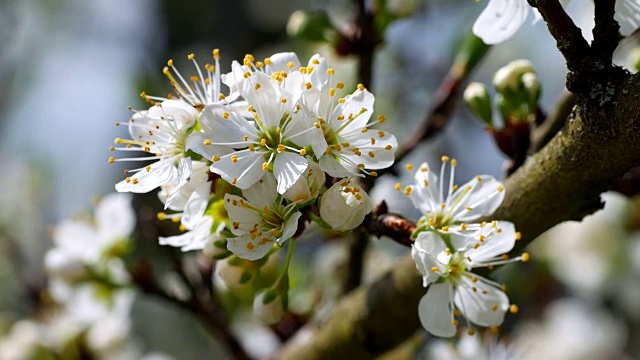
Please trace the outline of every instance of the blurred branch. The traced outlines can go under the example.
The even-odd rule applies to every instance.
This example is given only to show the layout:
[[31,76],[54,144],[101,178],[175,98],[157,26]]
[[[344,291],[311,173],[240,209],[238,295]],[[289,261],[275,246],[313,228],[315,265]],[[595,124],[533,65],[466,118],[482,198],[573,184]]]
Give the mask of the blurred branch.
[[[201,287],[202,283],[194,285],[183,269],[181,260],[175,266],[176,272],[184,282],[190,289],[191,295],[188,300],[184,301],[173,296],[168,293],[157,283],[150,263],[146,261],[140,261],[135,268],[131,270],[132,277],[137,287],[145,293],[159,298],[171,303],[193,314],[215,338],[221,338],[221,342],[227,346],[233,359],[249,360],[251,359],[229,328],[223,313],[219,307],[217,301],[213,301],[211,294],[206,289]],[[204,293],[209,295],[203,296]]]
[[[477,66],[491,48],[474,35],[470,35],[463,43],[448,73],[441,83],[433,98],[431,107],[427,115],[418,129],[414,132],[410,138],[403,142],[396,152],[395,159],[395,164],[399,164],[409,153],[421,143],[442,131],[447,124],[458,99],[458,94],[463,84],[473,69]],[[386,173],[395,173],[396,169],[392,167],[378,171],[379,175]]]

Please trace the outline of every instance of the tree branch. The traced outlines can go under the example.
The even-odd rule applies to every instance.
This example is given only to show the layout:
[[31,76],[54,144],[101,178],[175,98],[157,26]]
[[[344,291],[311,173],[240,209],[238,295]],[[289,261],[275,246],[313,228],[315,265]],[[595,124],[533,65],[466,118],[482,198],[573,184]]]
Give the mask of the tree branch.
[[535,5],[548,25],[549,31],[557,42],[557,48],[561,51],[567,62],[567,66],[570,72],[578,72],[585,68],[584,61],[590,58],[591,49],[588,44],[581,34],[581,30],[574,24],[572,20],[565,12],[558,0],[535,0]]
[[[640,96],[640,74],[631,75],[627,74],[614,90],[611,99],[603,104],[598,100],[578,99],[578,106],[564,129],[555,136],[549,144],[531,158],[506,181],[506,198],[492,218],[511,221],[522,234],[522,240],[517,243],[516,253],[540,234],[558,223],[568,220],[577,220],[601,207],[599,196],[614,180],[640,161]],[[304,337],[296,337],[283,348],[277,359],[368,359],[398,345],[418,329],[417,305],[425,290],[422,286],[422,281],[410,256],[406,256],[387,274],[369,287],[361,287],[343,299],[329,317],[308,325],[300,332]]]

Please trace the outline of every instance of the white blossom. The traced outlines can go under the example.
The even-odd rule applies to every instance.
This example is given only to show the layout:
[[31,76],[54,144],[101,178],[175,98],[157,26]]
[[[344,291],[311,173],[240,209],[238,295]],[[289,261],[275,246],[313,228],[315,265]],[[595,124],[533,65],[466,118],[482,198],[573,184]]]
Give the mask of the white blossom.
[[118,269],[111,266],[113,263],[102,261],[111,256],[113,252],[118,253],[118,249],[126,245],[129,237],[135,226],[135,215],[130,203],[132,198],[128,195],[115,193],[104,197],[96,207],[93,224],[86,221],[69,219],[65,220],[56,226],[53,233],[54,248],[48,251],[45,257],[45,267],[51,275],[69,282],[75,282],[87,275],[88,267],[99,267],[107,274],[111,274]]
[[439,232],[431,231],[420,232],[412,248],[412,256],[420,273],[423,277],[423,285],[429,289],[419,304],[419,317],[424,328],[434,336],[449,337],[456,335],[458,322],[454,317],[455,308],[471,323],[487,327],[500,325],[503,321],[505,313],[510,308],[508,297],[503,291],[501,285],[475,274],[471,270],[478,267],[493,266],[519,260],[528,261],[528,255],[510,260],[501,256],[512,249],[516,240],[516,232],[512,223],[501,221],[496,222],[470,225],[461,234],[453,233],[449,234],[445,241]]
[[[305,85],[305,91],[301,100],[300,112],[295,115],[296,126],[300,127],[300,142],[305,136],[319,161],[321,168],[330,175],[335,177],[362,176],[362,173],[376,175],[374,170],[387,168],[393,164],[397,141],[394,135],[382,130],[373,129],[372,126],[384,122],[384,116],[378,116],[376,120],[369,122],[373,113],[374,96],[360,84],[355,92],[340,99],[336,94],[345,87],[343,83],[334,83],[333,77],[335,70],[330,68],[320,74],[323,63],[320,59],[314,59],[317,63],[316,67],[302,68],[309,78]],[[301,129],[311,128],[307,133]]]
[[[198,112],[191,106],[176,100],[168,100],[153,106],[147,111],[139,111],[135,113],[128,123],[131,140],[117,138],[114,143],[126,145],[122,147],[112,147],[112,151],[135,152],[146,152],[154,155],[116,159],[112,156],[109,160],[110,164],[117,161],[156,161],[151,164],[140,168],[124,171],[128,176],[122,181],[116,185],[116,191],[123,192],[146,193],[162,185],[169,183],[173,184],[174,191],[178,191],[187,181],[192,171],[192,160],[186,153],[189,142],[197,142],[201,139],[196,136],[189,137],[196,124]],[[220,148],[220,152],[229,150]]]
[[231,231],[236,237],[228,238],[228,249],[238,257],[248,260],[256,260],[265,256],[276,243],[281,246],[286,240],[294,235],[297,229],[298,221],[301,215],[295,204],[284,205],[282,197],[276,190],[276,182],[274,176],[268,172],[254,185],[243,191],[244,198],[236,195],[226,194],[224,200],[224,204],[227,211],[231,225]]
[[[502,202],[505,194],[503,185],[492,177],[488,175],[479,175],[460,187],[454,184],[455,168],[458,162],[454,159],[450,161],[448,157],[442,156],[443,163],[438,177],[426,162],[421,164],[414,176],[415,184],[405,187],[404,192],[411,200],[416,208],[423,214],[423,218],[419,221],[418,225],[424,228],[436,229],[443,232],[455,231],[466,222],[471,222],[492,214]],[[447,164],[450,164],[450,170],[448,186],[446,188],[445,175]],[[396,189],[401,191],[401,185],[397,184]]]

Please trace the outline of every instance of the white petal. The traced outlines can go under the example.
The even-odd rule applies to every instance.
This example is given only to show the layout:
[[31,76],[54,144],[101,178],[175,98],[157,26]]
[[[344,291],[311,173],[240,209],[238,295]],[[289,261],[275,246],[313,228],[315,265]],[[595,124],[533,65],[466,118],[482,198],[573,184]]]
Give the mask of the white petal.
[[188,136],[186,148],[193,151],[198,154],[204,157],[207,161],[212,161],[213,156],[221,157],[228,154],[229,154],[235,151],[232,148],[227,146],[211,145],[204,145],[204,141],[209,138],[207,135],[201,132],[194,132]]
[[[329,77],[327,73],[328,67],[326,59],[318,54],[314,54],[310,59],[307,67],[308,69],[312,67],[312,70],[309,76],[309,80],[315,89],[322,89],[329,82]],[[319,64],[314,64],[314,61],[319,62]]]
[[275,156],[273,171],[277,181],[277,192],[283,194],[287,190],[297,181],[308,166],[307,160],[302,156],[298,154],[289,152],[283,152]]
[[517,32],[528,16],[529,6],[526,0],[490,0],[483,12],[478,17],[473,26],[473,33],[480,38],[487,44],[498,44],[508,39]]
[[[259,224],[262,219],[259,215],[242,205],[246,201],[241,197],[235,195],[225,194],[224,201],[224,205],[229,217],[229,219],[232,225],[230,229],[233,234],[239,236],[253,230],[255,224]],[[237,223],[237,226],[233,226],[234,223]]]
[[182,187],[187,184],[188,180],[192,173],[191,167],[192,163],[191,158],[185,157],[186,158],[181,158],[178,164],[177,170],[174,174],[174,179],[172,179],[173,186],[165,203],[165,210],[180,193]]
[[144,168],[129,176],[129,183],[126,179],[118,183],[115,187],[116,191],[121,192],[146,193],[160,186],[170,182],[177,170],[170,159],[164,159],[151,164],[148,171]]
[[298,211],[296,211],[285,221],[281,237],[277,239],[277,243],[282,246],[285,241],[293,236],[297,230],[298,226],[298,221],[302,214]]
[[[365,169],[383,169],[391,166],[394,162],[394,152],[397,147],[396,137],[386,132],[383,140],[378,135],[374,133],[373,136],[360,136],[360,138],[354,141],[353,138],[343,139],[350,144],[349,149],[343,148],[340,152],[340,156],[348,159],[355,164],[363,164]],[[352,148],[359,148],[361,156],[354,154]],[[391,150],[386,150],[386,146],[391,146]],[[361,133],[361,135],[367,135]]]
[[427,231],[429,232],[421,232],[412,246],[412,250],[411,255],[415,262],[418,270],[423,276],[423,286],[427,286],[439,279],[440,275],[432,270],[433,267],[437,267],[441,272],[445,266],[436,259],[436,256],[446,250],[446,245],[440,237],[433,232]]
[[[492,229],[488,226],[484,226],[489,230],[484,232],[485,240],[481,245],[474,249],[473,248],[465,252],[465,258],[470,258],[473,263],[481,263],[489,260],[506,253],[512,250],[515,244],[516,238],[516,233],[514,224],[506,221],[498,221],[495,228]],[[455,235],[451,234],[452,240]],[[497,232],[499,228],[501,232]]]
[[[233,111],[231,107],[217,103],[206,106],[201,112],[200,119],[205,135],[214,143],[233,143],[244,142],[244,136],[248,136],[252,139],[257,138],[258,134],[254,126],[237,112]],[[237,148],[242,146],[233,146]]]
[[[344,125],[345,122],[350,122],[340,132],[349,133],[360,131],[365,127],[373,113],[373,108],[375,99],[374,95],[365,89],[366,90],[357,90],[346,97],[344,103],[338,105],[334,111],[334,118],[340,115],[343,115],[345,120],[332,122],[331,124],[334,129],[337,129]],[[367,110],[364,113],[360,114],[363,108]],[[355,119],[349,120],[350,117],[355,117]]]
[[237,256],[247,260],[258,260],[265,256],[273,246],[273,241],[263,241],[264,239],[260,237],[253,240],[248,234],[241,236],[227,239],[227,249]]
[[453,289],[451,284],[447,283],[433,284],[429,287],[427,292],[420,300],[418,308],[420,321],[423,327],[430,333],[436,336],[445,337],[451,337],[456,334],[457,329],[452,322],[454,318],[453,313]]
[[252,186],[242,191],[243,195],[249,202],[257,207],[262,210],[265,206],[269,207],[273,207],[278,195],[276,191],[276,181],[274,175],[269,172],[265,172],[262,178]]
[[439,202],[440,194],[439,196],[438,177],[425,161],[419,167],[414,176],[415,184],[412,188],[409,198],[417,209],[424,215],[428,215],[432,213],[436,213],[441,211],[441,205]]
[[[504,199],[505,193],[504,187],[502,183],[487,175],[481,175],[461,186],[451,196],[451,202],[458,202],[452,210],[453,219],[458,222],[464,222],[476,220],[481,217],[490,216],[497,209]],[[458,200],[462,195],[462,199]]]
[[182,101],[176,100],[167,100],[159,104],[162,106],[152,106],[149,110],[149,114],[155,117],[162,118],[171,119],[179,130],[184,131],[194,126],[195,126],[198,112],[191,106]]
[[[463,277],[461,283],[456,287],[455,300],[455,305],[464,315],[471,322],[478,325],[488,327],[501,325],[504,319],[504,315],[509,307],[509,301],[507,296],[504,292],[488,283],[484,278],[478,276],[478,281],[474,283],[469,277]],[[475,287],[476,291],[472,291]]]
[[[284,52],[282,53],[276,53],[269,57],[270,63],[269,65],[266,65],[265,69],[268,74],[271,74],[277,71],[284,71],[287,73],[300,69],[301,65],[299,60],[297,56],[294,52]],[[292,66],[289,66],[291,62]]]
[[283,103],[281,102],[280,89],[279,90],[280,83],[262,72],[255,72],[243,82],[243,87],[240,91],[243,96],[250,104],[254,106],[256,113],[260,118],[266,128],[275,130],[279,126],[284,113],[285,112]]
[[323,171],[333,177],[341,177],[341,178],[353,176],[353,175],[362,176],[357,170],[356,168],[352,167],[348,169],[336,160],[333,155],[327,154],[323,154],[319,160],[319,164]]
[[[262,166],[265,157],[260,153],[247,150],[242,150],[221,157],[219,161],[213,162],[210,169],[221,176],[224,180],[241,189],[245,189],[256,183],[262,177],[264,173]],[[237,156],[237,161],[233,163],[232,156]]]

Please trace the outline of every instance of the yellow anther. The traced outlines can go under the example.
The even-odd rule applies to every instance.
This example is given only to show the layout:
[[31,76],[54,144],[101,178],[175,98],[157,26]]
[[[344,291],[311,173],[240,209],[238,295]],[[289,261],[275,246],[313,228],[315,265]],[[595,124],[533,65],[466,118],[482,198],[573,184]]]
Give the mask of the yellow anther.
[[256,83],[254,87],[255,90],[259,90],[261,86],[261,85],[260,83]]
[[220,93],[219,96],[219,100],[224,100],[226,98],[224,94],[222,93]]
[[456,328],[459,324],[458,320],[454,319],[452,321],[452,325],[456,326]]
[[378,133],[377,133],[380,138],[383,138],[385,135],[384,131],[378,131]]
[[207,146],[211,145],[212,143],[210,139],[205,139],[203,142],[204,145]]
[[507,290],[507,285],[505,284],[501,284],[501,288],[503,292],[506,292]]
[[336,88],[341,89],[345,88],[344,87],[344,83],[340,82],[336,84]]
[[361,132],[363,133],[367,133],[368,132],[368,128],[364,127],[365,128],[362,128]]
[[512,304],[509,309],[512,314],[517,314],[519,310],[518,306],[516,304]]
[[411,186],[407,186],[406,188],[405,186],[404,193],[407,196],[409,196],[412,190],[412,187]]
[[452,191],[456,191],[458,189],[458,185],[454,185],[453,187],[452,185]]
[[114,163],[115,161],[114,157],[109,157],[108,162],[110,164]]
[[287,99],[283,97],[280,101],[282,102],[280,103],[284,103],[283,104],[287,102]]
[[523,235],[519,232],[516,232],[515,237],[516,241],[521,240],[522,236]]
[[357,86],[358,90],[363,91],[365,90],[365,88],[363,84],[358,84]]
[[163,221],[166,219],[166,213],[162,212],[159,212],[158,214],[157,212],[157,216],[158,220]]
[[384,123],[386,120],[385,116],[383,115],[381,115],[377,117],[378,122],[380,123]]
[[507,254],[502,254],[501,257],[503,260],[507,260],[509,259],[509,255]]
[[364,169],[365,167],[365,165],[363,164],[357,164],[357,168],[360,169]]
[[284,152],[285,148],[286,147],[282,144],[278,144],[277,149],[278,153],[280,153]]
[[271,63],[272,63],[270,58],[266,58],[265,57],[264,62],[266,65],[271,65]]
[[302,148],[299,152],[301,156],[305,156],[307,152],[306,153],[306,149]]
[[397,190],[397,191],[401,190],[402,186],[400,182],[397,182],[395,185],[395,190]]
[[336,74],[335,73],[335,69],[334,68],[331,68],[327,69],[327,74],[332,75]]
[[495,312],[498,310],[498,305],[496,304],[495,303],[492,307],[492,311]]
[[215,48],[217,49],[213,49],[212,54],[213,58],[217,60],[221,59],[220,58],[220,53],[219,49]]
[[460,230],[462,231],[466,231],[468,227],[466,224],[462,223],[460,226]]
[[467,333],[470,336],[474,336],[475,334],[475,330],[472,328],[470,328]]
[[265,163],[264,161],[262,167],[264,171],[268,171],[269,167],[268,168],[268,164],[265,160]]
[[330,92],[329,92],[331,97],[335,96],[335,88],[330,88]]
[[369,174],[374,177],[377,177],[378,176],[377,172],[373,171],[372,170]]
[[530,254],[526,252],[522,254],[522,262],[526,262],[525,263],[529,261],[530,259]]
[[261,68],[264,66],[263,62],[259,61],[257,62],[256,63],[256,67]]
[[245,141],[245,142],[249,140],[249,139],[248,135],[244,135],[243,137],[243,141]]
[[447,156],[442,156],[441,159],[441,161],[446,163],[447,162],[449,161],[449,157]]
[[167,63],[167,66],[172,67],[173,65],[173,60],[171,59],[169,59]]
[[369,157],[374,158],[375,156],[375,154],[371,151],[369,152],[368,153]]
[[231,115],[227,112],[223,112],[223,117],[226,121],[229,117]]
[[505,188],[501,185],[500,184],[497,188],[498,192],[502,192],[504,189]]
[[411,164],[407,164],[405,167],[406,170],[408,171],[412,171],[413,169],[413,165]]
[[312,88],[312,84],[309,82],[308,81],[305,85],[305,88],[308,90]]
[[237,178],[233,178],[232,183],[231,184],[235,186],[237,182],[238,179]]
[[134,185],[137,185],[139,182],[137,178],[133,178],[132,181]]
[[220,157],[216,155],[215,154],[212,158],[212,161],[215,162],[219,161],[220,159]]
[[231,160],[233,163],[237,163],[238,159],[238,156],[237,155],[233,155],[231,156]]
[[438,272],[439,270],[440,269],[436,266],[435,266],[431,268],[431,271],[434,272]]
[[262,138],[260,142],[261,146],[265,147],[266,145],[266,139]]
[[440,229],[444,232],[448,232],[449,231],[449,227],[448,226],[444,226]]

